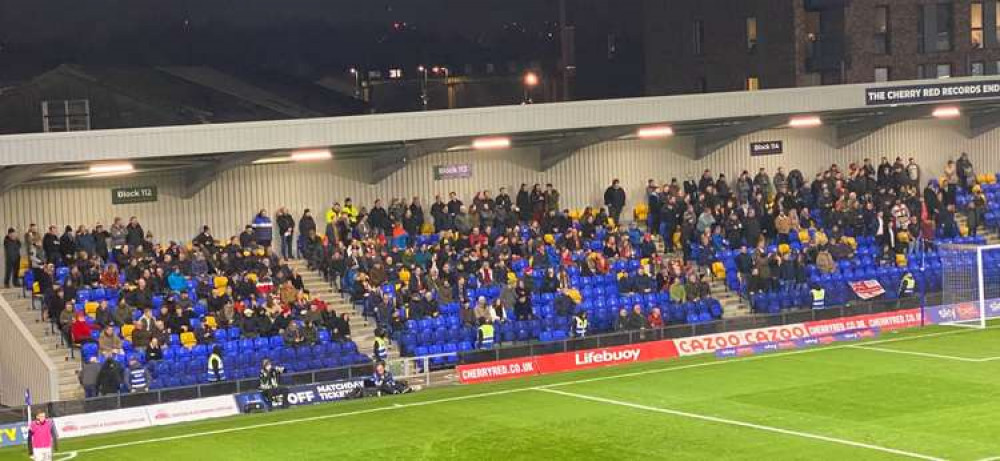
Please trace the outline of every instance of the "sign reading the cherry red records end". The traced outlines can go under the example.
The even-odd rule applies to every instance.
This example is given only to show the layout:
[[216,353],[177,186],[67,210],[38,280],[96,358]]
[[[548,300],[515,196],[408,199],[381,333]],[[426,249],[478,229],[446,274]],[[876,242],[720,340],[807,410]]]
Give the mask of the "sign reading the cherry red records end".
[[460,179],[472,177],[472,171],[471,164],[456,164],[454,165],[437,165],[433,167],[434,180]]
[[148,202],[156,202],[158,198],[157,186],[135,186],[133,187],[112,188],[111,192],[113,205],[128,204]]
[[1000,97],[1000,79],[980,82],[961,82],[915,85],[889,87],[867,88],[865,92],[866,105],[883,105],[924,102],[972,99],[992,97]]
[[750,143],[750,155],[753,156],[775,155],[783,153],[783,141],[778,140],[776,141],[756,141]]

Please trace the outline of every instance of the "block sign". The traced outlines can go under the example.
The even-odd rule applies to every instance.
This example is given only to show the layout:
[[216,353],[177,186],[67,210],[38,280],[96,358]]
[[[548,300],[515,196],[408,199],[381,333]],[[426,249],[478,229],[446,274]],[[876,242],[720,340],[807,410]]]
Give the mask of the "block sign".
[[774,155],[783,153],[783,141],[768,141],[750,142],[750,155],[753,156]]
[[991,80],[993,81],[930,84],[903,86],[866,88],[865,93],[866,105],[887,105],[894,104],[987,98],[1000,96],[1000,80]]
[[457,164],[455,165],[440,165],[434,166],[433,171],[435,180],[470,178],[472,175],[472,169],[470,164]]
[[112,196],[112,205],[150,202],[156,202],[158,198],[157,186],[139,186],[137,187],[131,187],[115,188],[111,190]]

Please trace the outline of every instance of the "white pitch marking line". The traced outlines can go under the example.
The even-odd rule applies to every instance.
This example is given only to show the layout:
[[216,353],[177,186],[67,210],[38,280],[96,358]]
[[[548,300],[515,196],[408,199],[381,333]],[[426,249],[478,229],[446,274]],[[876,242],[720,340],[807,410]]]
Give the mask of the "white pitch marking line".
[[71,451],[61,455],[63,456],[55,459],[57,460],[55,461],[66,461],[71,460],[77,457],[79,452],[75,451]]
[[859,344],[857,345],[851,345],[850,348],[876,351],[881,352],[916,356],[930,358],[949,360],[971,363],[980,363],[994,359],[992,358],[983,359],[979,358],[971,358],[939,354],[914,351],[909,351]]
[[[79,454],[132,446],[171,441],[271,427],[352,416],[457,401],[508,394],[532,390],[541,390],[559,386],[563,386],[639,376],[656,373],[661,373],[756,360],[783,357],[793,355],[840,349],[847,346],[831,346],[796,351],[707,362],[593,378],[589,378],[544,385],[498,391],[426,401],[409,403],[348,412],[285,420],[199,432],[106,445],[81,449],[66,453],[75,457]],[[877,344],[980,331],[979,330],[955,330],[874,341],[867,344]]]
[[816,440],[899,455],[910,458],[932,461],[945,461],[940,458],[881,446],[821,435],[746,422],[682,411],[644,405],[594,396],[551,389],[538,389],[538,391],[618,406],[700,420],[720,424],[747,428]]

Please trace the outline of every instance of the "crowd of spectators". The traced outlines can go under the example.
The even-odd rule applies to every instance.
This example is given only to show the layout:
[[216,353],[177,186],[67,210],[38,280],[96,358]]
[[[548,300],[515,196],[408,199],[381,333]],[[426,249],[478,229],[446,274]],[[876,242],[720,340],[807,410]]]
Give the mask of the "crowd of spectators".
[[[835,164],[815,174],[810,181],[801,170],[786,171],[780,167],[771,176],[763,167],[753,176],[745,170],[732,183],[721,173],[715,178],[708,169],[698,178],[680,182],[676,179],[661,185],[650,179],[647,189],[647,221],[650,228],[662,236],[669,251],[677,250],[707,268],[721,251],[737,251],[736,266],[744,289],[748,294],[807,284],[807,267],[816,266],[822,274],[837,271],[837,261],[853,259],[859,238],[874,239],[878,264],[894,264],[898,255],[911,255],[932,244],[936,238],[952,239],[961,235],[976,236],[986,210],[986,197],[978,185],[974,168],[966,153],[956,160],[948,160],[941,178],[922,178],[921,167],[912,159],[883,157],[877,165],[867,158],[844,169]],[[956,218],[960,214],[966,215],[967,227],[961,230]],[[956,199],[962,194],[970,194],[970,199],[963,202]]]
[[[867,158],[844,169],[835,163],[809,180],[800,170],[743,172],[733,181],[706,170],[700,178],[647,184],[645,208],[636,211],[646,222],[649,232],[620,224],[627,197],[616,178],[604,193],[604,207],[563,209],[554,185],[522,184],[513,198],[501,187],[495,197],[488,189],[477,192],[468,205],[454,193],[436,197],[426,212],[419,197],[374,201],[370,208],[356,206],[349,197],[322,211],[319,224],[308,208],[296,220],[286,207],[276,210],[276,223],[261,209],[240,234],[219,241],[206,225],[189,243],[159,242],[133,217],[126,223],[116,217],[110,226],[49,227],[43,235],[33,223],[21,238],[13,228],[5,238],[6,254],[27,255],[31,278],[44,305],[43,314],[72,346],[95,342],[101,357],[121,356],[128,348],[156,361],[179,334],[185,346],[214,344],[218,330],[236,326],[244,338],[281,336],[289,346],[317,344],[322,329],[341,341],[350,341],[349,313],[338,313],[310,295],[287,259],[300,257],[364,309],[382,329],[397,337],[415,320],[440,317],[444,305],[457,304],[460,324],[469,326],[538,319],[540,295],[552,295],[554,312],[560,318],[578,315],[582,296],[573,278],[613,276],[618,294],[667,294],[671,304],[710,298],[709,269],[721,251],[734,251],[742,291],[747,294],[806,284],[810,265],[825,273],[835,271],[837,260],[852,259],[858,237],[875,239],[879,262],[892,263],[895,257],[920,251],[938,238],[959,236],[956,214],[965,213],[968,225],[961,233],[975,236],[987,204],[966,153],[948,162],[943,177],[926,180],[914,160],[882,158],[877,166]],[[621,306],[612,328],[616,330],[657,328],[672,321],[659,306]],[[80,300],[79,291],[101,289],[116,293],[99,300]],[[667,254],[658,253],[654,235],[661,236]],[[496,296],[482,296],[483,289],[495,289]],[[573,332],[580,319],[563,326]],[[277,234],[279,253],[270,249]],[[960,206],[959,194],[972,194]]]

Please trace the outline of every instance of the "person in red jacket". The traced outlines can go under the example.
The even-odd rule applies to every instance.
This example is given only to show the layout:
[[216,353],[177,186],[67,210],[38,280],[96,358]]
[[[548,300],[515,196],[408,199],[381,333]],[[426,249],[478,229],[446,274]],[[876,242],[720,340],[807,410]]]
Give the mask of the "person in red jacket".
[[659,308],[654,308],[650,314],[647,319],[647,324],[648,322],[650,328],[660,328],[664,326],[664,321],[662,317],[661,312]]
[[70,334],[73,344],[74,345],[79,347],[86,343],[94,341],[91,335],[96,327],[95,325],[87,322],[84,313],[78,313],[70,328]]

